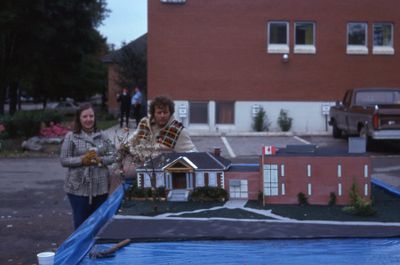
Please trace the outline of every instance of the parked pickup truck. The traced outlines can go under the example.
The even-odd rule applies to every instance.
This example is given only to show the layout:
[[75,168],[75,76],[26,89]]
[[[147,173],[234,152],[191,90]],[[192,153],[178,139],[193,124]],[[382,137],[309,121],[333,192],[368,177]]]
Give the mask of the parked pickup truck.
[[370,139],[377,140],[400,140],[400,88],[359,88],[348,90],[345,94],[342,102],[338,102],[330,108],[330,115],[329,124],[333,127],[332,131],[333,137],[338,138],[344,134],[349,135],[358,135],[365,138],[367,146]]

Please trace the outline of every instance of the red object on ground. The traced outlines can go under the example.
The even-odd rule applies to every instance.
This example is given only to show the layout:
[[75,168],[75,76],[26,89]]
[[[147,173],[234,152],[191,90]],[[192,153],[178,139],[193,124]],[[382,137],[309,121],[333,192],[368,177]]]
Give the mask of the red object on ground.
[[60,124],[55,124],[51,123],[49,127],[42,128],[40,132],[40,135],[44,137],[56,137],[65,136],[69,131],[69,129],[64,127]]

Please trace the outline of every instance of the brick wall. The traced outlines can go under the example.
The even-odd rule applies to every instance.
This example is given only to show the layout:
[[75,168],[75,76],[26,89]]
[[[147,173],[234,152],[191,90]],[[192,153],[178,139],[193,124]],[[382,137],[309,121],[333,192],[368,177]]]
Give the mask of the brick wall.
[[[162,4],[159,0],[151,0],[148,9],[148,89],[150,99],[161,94],[170,96],[176,100],[273,100],[314,101],[323,100],[332,101],[342,97],[346,89],[363,86],[399,86],[400,76],[397,72],[400,67],[399,53],[400,45],[396,38],[399,34],[400,17],[398,13],[400,0],[350,0],[346,1],[328,0],[299,0],[189,0],[183,5]],[[270,54],[266,52],[267,42],[267,23],[272,20],[289,21],[290,37],[289,63],[282,63],[282,54]],[[312,21],[316,23],[316,54],[293,54],[294,21]],[[372,22],[394,22],[394,43],[395,55],[372,55]],[[368,55],[346,55],[346,26],[348,22],[368,22]]]
[[[308,197],[308,202],[312,204],[328,205],[330,193],[334,192],[336,196],[338,205],[345,205],[349,203],[349,193],[354,182],[358,189],[358,193],[364,198],[370,198],[371,188],[371,165],[370,158],[366,156],[289,156],[285,157],[279,156],[268,156],[264,159],[266,164],[278,164],[278,175],[279,183],[278,185],[279,195],[265,197],[266,203],[290,204],[298,204],[297,196],[300,191]],[[311,176],[307,177],[307,164],[311,165]],[[364,177],[364,166],[368,165],[368,177]],[[340,196],[338,190],[338,183],[341,183],[342,189],[342,195]],[[368,186],[368,195],[365,197],[364,190],[366,183]],[[338,177],[338,165],[341,164],[341,177]],[[282,183],[285,183],[285,194],[282,196]],[[284,164],[284,176],[281,176],[281,165]],[[308,184],[311,184],[311,195],[308,194]],[[263,188],[262,184],[263,180],[261,176],[260,181],[260,187]]]

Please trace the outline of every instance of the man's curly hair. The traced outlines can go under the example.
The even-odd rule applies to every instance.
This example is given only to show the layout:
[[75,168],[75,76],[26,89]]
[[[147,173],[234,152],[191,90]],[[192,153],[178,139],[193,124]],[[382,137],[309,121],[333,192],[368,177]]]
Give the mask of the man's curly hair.
[[154,99],[150,104],[150,117],[153,118],[154,116],[156,106],[157,108],[161,108],[168,107],[171,115],[173,115],[173,114],[175,110],[175,105],[173,101],[167,97],[165,96],[159,96],[155,98]]

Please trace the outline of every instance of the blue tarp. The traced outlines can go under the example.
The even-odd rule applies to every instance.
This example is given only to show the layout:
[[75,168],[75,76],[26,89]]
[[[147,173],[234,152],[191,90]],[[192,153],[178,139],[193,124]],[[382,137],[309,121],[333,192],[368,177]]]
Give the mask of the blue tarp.
[[400,190],[397,188],[380,180],[376,178],[372,178],[372,183],[387,190],[395,195],[400,196]]
[[[124,194],[124,187],[121,185],[100,208],[65,241],[56,252],[55,265],[64,264],[72,265],[77,264],[194,264],[278,264],[282,265],[291,264],[305,264],[309,265],[318,264],[331,265],[344,264],[361,265],[384,264],[391,265],[400,264],[400,238],[374,239],[321,239],[287,240],[229,241],[197,241],[150,243],[133,243],[117,251],[115,257],[103,259],[90,259],[87,254],[94,245],[96,235],[100,229],[114,214],[118,210]],[[399,189],[373,178],[373,183],[386,189],[397,195],[400,195]],[[102,250],[110,247],[114,244],[101,244],[94,247]]]
[[55,255],[55,265],[71,265],[78,264],[85,256],[92,247],[94,243],[94,238],[100,229],[115,213],[118,210],[124,194],[123,186],[121,184],[107,200],[102,206],[97,209],[69,238],[59,247]]
[[[178,265],[197,264],[201,265],[208,264],[252,264],[291,265],[295,264],[314,265],[337,265],[341,264],[362,265],[374,265],[378,264],[393,265],[400,265],[400,239],[305,239],[301,240],[269,240],[247,241],[196,241],[151,243],[133,243],[117,251],[115,257],[95,260],[86,257],[80,265],[109,265],[113,264],[128,265],[169,264]],[[111,243],[105,246],[111,247]]]

